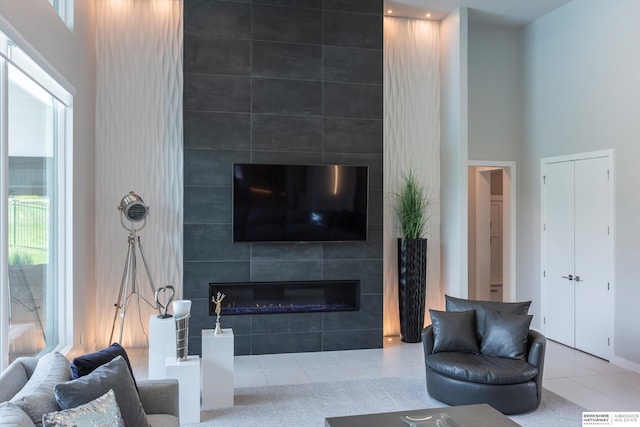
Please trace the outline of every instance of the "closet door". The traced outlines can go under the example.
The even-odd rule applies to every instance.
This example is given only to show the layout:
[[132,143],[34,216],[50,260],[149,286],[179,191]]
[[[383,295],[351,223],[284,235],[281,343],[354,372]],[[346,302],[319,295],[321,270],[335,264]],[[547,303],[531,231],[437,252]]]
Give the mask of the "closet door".
[[545,168],[543,186],[545,207],[544,232],[546,243],[546,267],[544,271],[543,283],[546,287],[545,314],[545,335],[550,339],[574,347],[575,306],[573,273],[574,273],[574,161],[547,164]]
[[590,156],[583,155],[572,160],[554,161],[550,159],[543,161],[543,233],[542,237],[543,285],[543,309],[545,332],[547,338],[609,360],[613,330],[613,183],[611,178],[612,156]]

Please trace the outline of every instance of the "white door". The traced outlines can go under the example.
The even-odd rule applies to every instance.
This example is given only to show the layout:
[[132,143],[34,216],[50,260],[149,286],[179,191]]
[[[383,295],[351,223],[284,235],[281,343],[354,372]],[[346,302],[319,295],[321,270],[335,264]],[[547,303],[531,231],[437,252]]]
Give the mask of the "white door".
[[543,284],[545,327],[545,334],[551,339],[609,360],[613,330],[613,188],[610,174],[612,166],[611,156],[591,157],[584,155],[573,160],[543,163],[543,253],[544,271]]
[[612,189],[609,173],[609,161],[606,157],[575,161],[575,275],[574,279],[575,287],[576,326],[575,347],[586,352],[609,359],[609,336],[613,315],[608,309],[611,294],[612,260],[613,247],[610,226],[612,222],[610,196]]
[[546,241],[546,266],[543,279],[546,287],[545,314],[545,333],[548,338],[575,348],[574,333],[574,321],[575,317],[573,276],[574,270],[574,162],[549,163],[545,168],[543,185],[545,208],[545,214],[543,230]]

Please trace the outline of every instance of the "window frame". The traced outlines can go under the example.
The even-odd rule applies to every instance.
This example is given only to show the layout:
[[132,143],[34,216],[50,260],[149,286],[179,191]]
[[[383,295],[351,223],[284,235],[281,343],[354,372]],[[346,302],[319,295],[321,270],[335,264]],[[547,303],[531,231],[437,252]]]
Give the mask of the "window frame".
[[72,207],[73,193],[73,131],[73,90],[67,81],[5,21],[0,18],[0,161],[2,165],[2,172],[0,176],[0,195],[2,201],[0,209],[0,272],[2,279],[0,283],[0,304],[2,308],[0,318],[0,372],[7,367],[9,360],[9,316],[4,314],[9,313],[8,270],[8,229],[7,204],[9,189],[8,117],[9,111],[8,92],[9,76],[8,69],[11,64],[45,90],[53,97],[56,110],[56,136],[57,144],[54,148],[54,158],[56,173],[55,191],[57,198],[57,208],[55,213],[58,238],[50,250],[55,250],[55,279],[57,283],[57,345],[45,350],[67,352],[73,345],[73,235],[73,211]]
[[49,0],[49,2],[54,9],[69,29],[69,30],[73,31],[74,23],[74,0]]

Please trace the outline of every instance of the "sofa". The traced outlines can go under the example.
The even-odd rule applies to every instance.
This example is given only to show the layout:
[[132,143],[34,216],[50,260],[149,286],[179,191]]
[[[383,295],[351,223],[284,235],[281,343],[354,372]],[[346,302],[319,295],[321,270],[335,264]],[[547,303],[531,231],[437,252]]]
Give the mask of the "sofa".
[[432,324],[425,328],[422,333],[425,361],[427,390],[432,397],[449,405],[461,405],[487,403],[504,414],[517,414],[532,411],[539,406],[542,394],[542,385],[546,340],[543,335],[529,328],[532,316],[526,314],[531,302],[511,303],[467,300],[446,296],[446,312],[430,310]]
[[118,416],[118,422],[109,422],[108,425],[121,425],[125,427],[139,427],[151,425],[155,427],[179,427],[179,397],[178,382],[174,379],[135,381],[132,376],[129,363],[121,355],[115,358],[77,379],[71,379],[73,374],[69,361],[60,353],[52,352],[40,357],[22,357],[15,360],[0,376],[0,427],[20,427],[74,425],[83,425],[82,420],[92,420]]

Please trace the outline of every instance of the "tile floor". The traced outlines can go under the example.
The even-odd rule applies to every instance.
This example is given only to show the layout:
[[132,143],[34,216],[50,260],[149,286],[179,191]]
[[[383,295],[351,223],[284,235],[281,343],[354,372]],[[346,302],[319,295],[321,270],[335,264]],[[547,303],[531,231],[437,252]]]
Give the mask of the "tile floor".
[[[235,356],[235,388],[274,385],[336,381],[387,377],[424,376],[424,368],[422,344],[409,344],[390,339],[383,349],[247,356]],[[597,358],[548,340],[543,383],[544,387],[591,411],[640,411],[640,374],[616,366]],[[129,349],[129,353],[137,378],[147,378],[147,349]]]

